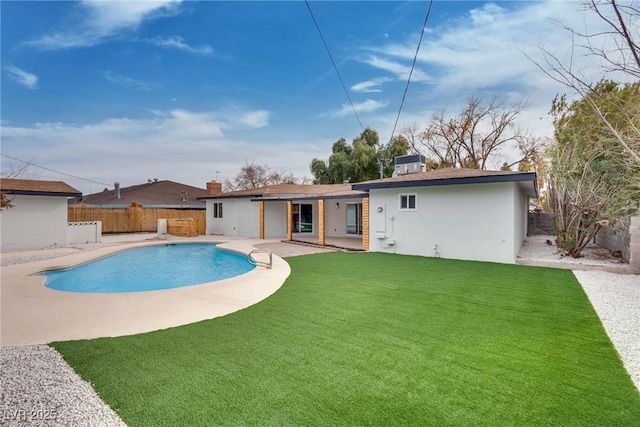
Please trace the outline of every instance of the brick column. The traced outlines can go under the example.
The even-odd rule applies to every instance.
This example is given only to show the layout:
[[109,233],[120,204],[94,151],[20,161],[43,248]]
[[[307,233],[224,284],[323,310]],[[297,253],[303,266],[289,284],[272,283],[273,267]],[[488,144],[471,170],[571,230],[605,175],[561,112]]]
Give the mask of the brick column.
[[362,201],[362,249],[368,252],[369,248],[369,237],[370,233],[369,232],[369,198],[365,197]]
[[630,225],[629,229],[630,239],[630,248],[629,271],[631,273],[640,274],[640,216],[634,216],[630,218]]
[[293,225],[292,220],[292,201],[287,201],[287,231],[287,240],[290,241],[292,240],[292,229]]
[[265,221],[264,220],[264,201],[260,201],[259,204],[259,237],[260,239],[264,239],[265,234],[264,225]]
[[325,202],[323,198],[318,201],[318,245],[325,245]]

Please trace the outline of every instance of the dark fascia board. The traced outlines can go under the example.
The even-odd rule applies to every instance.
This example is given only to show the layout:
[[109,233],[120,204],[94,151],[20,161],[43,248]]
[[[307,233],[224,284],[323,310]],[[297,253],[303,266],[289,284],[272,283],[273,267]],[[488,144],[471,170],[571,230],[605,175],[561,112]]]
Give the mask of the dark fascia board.
[[81,197],[83,193],[79,192],[78,193],[72,192],[54,192],[40,191],[18,190],[11,190],[7,189],[2,191],[8,194],[15,195],[20,195],[43,196],[68,197]]
[[443,179],[406,181],[388,181],[374,182],[359,184],[353,184],[352,187],[355,190],[386,189],[397,188],[435,186],[471,184],[489,183],[514,182],[533,181],[536,193],[538,192],[535,172],[525,172],[520,174],[492,175],[472,177],[447,178]]

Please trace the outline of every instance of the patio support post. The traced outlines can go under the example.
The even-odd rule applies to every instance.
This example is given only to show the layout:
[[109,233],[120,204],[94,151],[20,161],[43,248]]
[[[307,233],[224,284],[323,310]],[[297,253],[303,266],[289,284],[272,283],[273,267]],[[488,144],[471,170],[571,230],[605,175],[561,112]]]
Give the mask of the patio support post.
[[259,204],[259,239],[264,239],[265,233],[264,227],[265,223],[264,218],[265,213],[264,212],[264,205],[265,201],[260,201]]
[[369,217],[370,219],[369,210],[369,198],[365,196],[362,200],[362,249],[368,252],[369,248],[369,240],[370,236],[369,231]]
[[325,244],[325,199],[319,199],[318,202],[318,244],[324,246]]
[[287,223],[286,221],[287,227],[287,239],[288,241],[292,241],[292,230],[293,226],[292,221],[292,210],[293,212],[292,205],[292,201],[290,200],[288,201],[287,202]]

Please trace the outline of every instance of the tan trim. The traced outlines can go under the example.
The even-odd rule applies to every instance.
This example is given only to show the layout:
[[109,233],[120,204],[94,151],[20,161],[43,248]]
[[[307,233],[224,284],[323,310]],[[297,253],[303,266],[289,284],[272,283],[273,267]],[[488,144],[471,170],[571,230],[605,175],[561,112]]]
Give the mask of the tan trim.
[[362,247],[363,250],[368,251],[369,249],[369,199],[370,198],[366,197],[362,199]]
[[265,219],[264,221],[265,214],[265,210],[264,201],[260,201],[259,204],[259,237],[260,239],[264,239],[265,233]]
[[325,200],[321,198],[318,202],[318,241],[319,245],[325,245]]

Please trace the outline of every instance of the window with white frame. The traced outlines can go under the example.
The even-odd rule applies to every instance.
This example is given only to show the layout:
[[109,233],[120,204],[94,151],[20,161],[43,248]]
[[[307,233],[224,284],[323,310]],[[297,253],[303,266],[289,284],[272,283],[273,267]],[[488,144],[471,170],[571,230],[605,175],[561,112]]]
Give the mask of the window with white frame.
[[221,202],[214,202],[213,205],[213,218],[223,218],[223,203]]
[[417,210],[417,206],[416,201],[417,197],[416,194],[400,194],[399,197],[399,210]]

